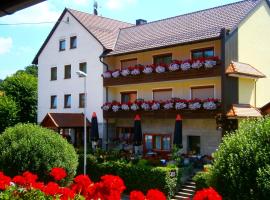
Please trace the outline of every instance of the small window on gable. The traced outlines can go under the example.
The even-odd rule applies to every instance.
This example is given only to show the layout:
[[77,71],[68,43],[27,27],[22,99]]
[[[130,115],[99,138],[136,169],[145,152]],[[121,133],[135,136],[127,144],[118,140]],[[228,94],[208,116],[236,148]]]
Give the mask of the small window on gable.
[[131,91],[129,92],[121,92],[121,103],[135,102],[137,98],[137,92],[135,91]]
[[195,98],[201,99],[214,98],[214,86],[212,85],[208,86],[205,86],[191,87],[191,99],[197,99]]
[[206,58],[213,57],[214,55],[214,48],[212,47],[208,48],[200,49],[193,50],[191,51],[191,55],[192,59]]
[[121,69],[125,69],[131,66],[133,66],[137,65],[137,58],[132,59],[122,60],[121,61]]
[[87,74],[87,63],[85,62],[81,63],[79,65],[79,70]]
[[162,55],[158,55],[154,56],[153,57],[154,64],[167,64],[167,65],[171,63],[172,61],[172,54],[166,54]]
[[77,37],[75,36],[71,37],[70,38],[70,49],[78,48],[77,47]]
[[64,51],[66,48],[66,42],[63,38],[63,40],[60,40],[59,43],[59,51]]
[[172,89],[156,89],[158,90],[153,90],[153,100],[158,101],[166,101],[171,99],[172,97]]

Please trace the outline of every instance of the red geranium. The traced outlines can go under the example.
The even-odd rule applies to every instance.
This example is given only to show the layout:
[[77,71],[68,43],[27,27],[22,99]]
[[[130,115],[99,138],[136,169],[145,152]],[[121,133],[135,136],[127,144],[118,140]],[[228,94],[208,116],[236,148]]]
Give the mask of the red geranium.
[[63,200],[69,200],[74,199],[75,195],[74,191],[71,190],[71,189],[63,187],[62,187],[60,188],[59,189],[60,199]]
[[50,182],[43,188],[43,192],[47,195],[49,195],[53,196],[59,193],[59,189],[60,189],[58,184],[54,182]]
[[59,181],[66,177],[67,175],[66,171],[62,168],[52,168],[50,173],[50,177],[51,176],[57,181]]
[[7,176],[5,176],[3,172],[0,172],[0,190],[5,190],[6,188],[6,187],[10,186],[11,178]]
[[25,172],[21,175],[23,176],[16,176],[13,178],[13,182],[17,184],[18,185],[25,187],[28,189],[34,186],[35,185],[38,178],[38,176],[37,175],[32,173],[28,171]]
[[147,192],[146,199],[149,200],[166,200],[166,197],[163,193],[156,189],[151,189]]
[[92,182],[88,176],[86,175],[79,175],[74,178],[74,183],[71,187],[71,188],[74,192],[82,195],[86,197],[87,196],[87,192],[92,183]]
[[130,193],[130,200],[145,200],[145,195],[140,191],[135,191],[137,190],[133,191]]
[[211,186],[210,188],[201,190],[196,192],[195,196],[194,196],[193,200],[222,200],[222,198]]

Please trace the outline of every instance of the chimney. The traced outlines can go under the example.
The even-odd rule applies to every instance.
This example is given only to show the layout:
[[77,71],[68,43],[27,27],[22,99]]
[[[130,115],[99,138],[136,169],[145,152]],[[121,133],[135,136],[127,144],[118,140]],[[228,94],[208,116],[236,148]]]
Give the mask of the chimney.
[[142,19],[137,19],[136,22],[136,26],[146,24],[148,22],[146,20]]

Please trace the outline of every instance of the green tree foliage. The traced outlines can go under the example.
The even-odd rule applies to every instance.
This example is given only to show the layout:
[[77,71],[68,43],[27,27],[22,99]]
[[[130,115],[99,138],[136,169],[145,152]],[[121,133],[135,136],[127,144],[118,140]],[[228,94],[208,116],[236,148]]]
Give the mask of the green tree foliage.
[[4,91],[5,95],[13,99],[16,103],[19,110],[18,113],[18,120],[21,122],[36,122],[37,108],[37,77],[36,77],[25,72],[19,72],[21,73],[17,73],[12,76],[8,77],[2,82],[0,86],[0,90]]
[[73,178],[76,173],[78,162],[78,157],[73,146],[67,142],[64,138],[55,132],[51,130],[41,127],[37,125],[29,124],[17,124],[16,126],[6,129],[3,134],[0,135],[0,171],[3,171],[7,175],[12,177],[25,171],[30,171],[37,174],[41,180],[45,181],[45,182],[49,180],[49,176],[48,172],[54,167],[59,167],[63,168],[67,171],[68,177],[64,180],[67,182],[73,179]]
[[30,65],[24,68],[26,69],[23,70],[19,70],[15,73],[18,74],[24,72],[30,75],[32,75],[36,77],[38,77],[38,67],[35,65]]
[[213,166],[210,171],[210,184],[216,188],[226,199],[257,199],[263,200],[265,199],[269,199],[270,193],[270,121],[270,117],[256,120],[247,120],[242,122],[239,129],[225,137],[217,152],[215,153]]
[[8,97],[3,95],[2,97],[0,94],[0,133],[2,133],[5,129],[7,127],[15,125],[17,122],[17,117],[18,109],[15,101]]

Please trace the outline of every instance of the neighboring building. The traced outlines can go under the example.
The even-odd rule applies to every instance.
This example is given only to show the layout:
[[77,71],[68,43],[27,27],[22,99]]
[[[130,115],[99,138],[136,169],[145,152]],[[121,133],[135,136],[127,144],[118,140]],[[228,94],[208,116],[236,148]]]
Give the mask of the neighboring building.
[[[101,108],[104,100],[103,91],[103,81],[101,75],[104,69],[100,57],[108,49],[112,49],[114,45],[120,28],[131,26],[130,24],[114,20],[69,9],[65,9],[42,46],[34,59],[33,63],[38,64],[38,121],[40,124],[48,113],[63,113],[61,116],[63,124],[69,117],[64,114],[77,113],[83,113],[84,107],[84,78],[77,75],[76,71],[80,70],[87,73],[87,89],[88,99],[86,117],[91,120],[92,112],[96,112],[100,125],[100,131],[102,135],[103,123],[103,114]],[[55,127],[65,134],[69,133],[72,138],[78,137],[82,139],[83,127],[83,122],[79,125],[77,122],[76,127]],[[55,115],[49,115],[54,122]]]
[[[140,114],[142,119],[143,139],[143,148],[145,152],[169,153],[172,146],[175,118],[177,114],[181,114],[183,119],[183,151],[187,153],[196,153],[209,155],[216,150],[225,131],[237,128],[239,119],[250,117],[261,117],[259,108],[270,101],[270,94],[265,93],[265,86],[270,84],[269,52],[270,36],[270,15],[269,2],[265,0],[246,0],[239,2],[148,23],[144,20],[137,20],[136,26],[68,9],[63,12],[60,21],[70,21],[66,23],[60,23],[56,25],[36,57],[34,62],[39,64],[39,89],[38,122],[42,121],[47,114],[46,120],[53,121],[53,117],[48,116],[47,113],[82,113],[84,109],[80,108],[79,97],[83,90],[83,78],[78,78],[75,73],[79,68],[79,63],[87,63],[87,83],[88,105],[86,114],[88,119],[94,110],[97,114],[100,125],[100,135],[103,140],[103,144],[109,143],[109,147],[115,147],[132,148],[133,122],[136,114]],[[64,79],[64,69],[71,64],[71,79]],[[77,37],[77,49],[69,49],[69,45],[73,36]],[[203,99],[212,98],[206,103],[189,99]],[[113,35],[108,35],[108,29],[113,30]],[[65,51],[60,51],[66,43]],[[67,132],[74,135],[71,128]],[[57,123],[51,123],[58,128]],[[105,26],[99,27],[104,22]],[[64,108],[67,103],[69,108]],[[63,121],[66,116],[62,115]]]

